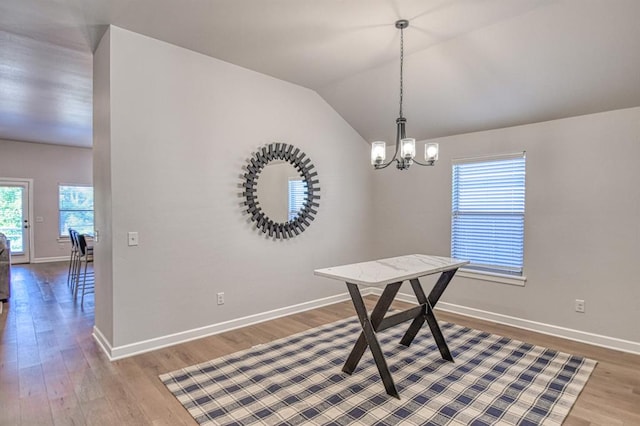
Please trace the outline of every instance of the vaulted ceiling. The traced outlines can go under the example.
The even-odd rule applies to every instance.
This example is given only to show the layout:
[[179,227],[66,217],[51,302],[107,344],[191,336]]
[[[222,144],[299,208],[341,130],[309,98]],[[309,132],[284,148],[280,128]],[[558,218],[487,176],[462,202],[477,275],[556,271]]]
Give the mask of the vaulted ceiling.
[[404,110],[408,135],[420,139],[509,126],[640,105],[640,0],[191,0],[1,0],[0,5],[0,139],[6,139],[91,147],[92,85],[92,53],[108,23],[156,38],[315,90],[367,140],[393,140],[399,100],[399,33],[393,23],[400,18],[411,20],[405,32],[405,81]]

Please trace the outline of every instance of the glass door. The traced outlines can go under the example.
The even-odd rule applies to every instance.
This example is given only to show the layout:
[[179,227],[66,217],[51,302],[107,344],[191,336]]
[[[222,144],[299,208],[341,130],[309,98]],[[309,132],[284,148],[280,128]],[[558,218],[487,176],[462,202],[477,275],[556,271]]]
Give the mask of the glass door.
[[26,181],[8,181],[0,180],[0,233],[2,233],[10,240],[11,254],[11,263],[30,263],[30,244],[29,240],[30,236],[29,209],[29,183]]

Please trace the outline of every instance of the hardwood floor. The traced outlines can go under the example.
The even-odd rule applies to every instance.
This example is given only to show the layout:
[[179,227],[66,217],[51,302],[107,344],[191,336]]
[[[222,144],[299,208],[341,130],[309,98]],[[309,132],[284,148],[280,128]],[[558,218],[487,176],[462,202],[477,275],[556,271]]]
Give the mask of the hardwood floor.
[[[93,295],[88,296],[83,309],[72,299],[66,284],[67,263],[52,263],[23,266],[14,265],[12,269],[12,296],[0,317],[0,425],[193,425],[194,421],[157,378],[158,374],[211,359],[353,315],[354,311],[349,302],[345,302],[117,361],[109,362],[91,336],[93,324]],[[452,322],[598,360],[598,365],[566,421],[565,425],[640,425],[640,356],[614,351],[465,317],[439,312],[439,319]],[[375,298],[369,297],[367,301],[371,308]]]

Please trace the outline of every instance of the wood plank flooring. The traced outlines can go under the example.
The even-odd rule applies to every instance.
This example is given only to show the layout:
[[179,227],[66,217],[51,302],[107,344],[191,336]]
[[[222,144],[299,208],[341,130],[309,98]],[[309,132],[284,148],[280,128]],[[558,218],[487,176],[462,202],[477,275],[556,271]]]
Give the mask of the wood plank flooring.
[[[0,317],[0,425],[194,425],[194,421],[157,378],[158,374],[208,360],[356,314],[349,302],[345,302],[117,361],[109,362],[91,336],[93,324],[93,294],[86,299],[84,309],[74,302],[66,285],[67,263],[51,263],[24,266],[14,265],[12,269],[12,296]],[[614,351],[492,323],[440,312],[438,316],[440,320],[448,321],[598,360],[598,365],[566,421],[565,425],[640,425],[640,356]],[[371,309],[375,298],[368,297],[367,303]],[[398,302],[398,307],[407,306]]]

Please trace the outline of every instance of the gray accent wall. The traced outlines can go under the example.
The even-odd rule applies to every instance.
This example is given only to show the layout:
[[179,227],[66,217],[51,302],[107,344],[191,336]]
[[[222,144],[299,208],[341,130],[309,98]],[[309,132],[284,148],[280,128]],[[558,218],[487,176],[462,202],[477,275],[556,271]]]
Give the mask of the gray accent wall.
[[[104,37],[95,55],[96,133],[94,152],[96,191],[108,191],[95,199],[100,240],[96,245],[97,280],[104,288],[96,297],[96,313],[111,306],[113,315],[96,315],[96,326],[113,348],[346,292],[343,284],[313,276],[313,269],[370,259],[373,218],[371,211],[371,175],[368,144],[316,93],[311,90],[112,26]],[[270,142],[292,143],[308,154],[317,170],[321,188],[320,207],[315,221],[304,233],[290,240],[275,241],[257,233],[243,211],[240,184],[246,158],[259,147]],[[139,232],[139,246],[127,246],[128,231]],[[225,305],[215,305],[217,292],[225,292]],[[112,301],[102,301],[100,295],[111,295]],[[112,258],[101,252],[112,249]]]
[[[640,250],[640,108],[631,108],[528,125],[460,135],[430,140],[440,144],[440,159],[434,168],[413,167],[407,173],[389,169],[376,173],[374,179],[375,257],[388,257],[412,253],[425,253],[450,256],[451,198],[451,159],[526,151],[525,273],[527,281],[524,287],[458,277],[454,278],[442,301],[474,309],[636,342],[640,342],[640,288],[635,270]],[[574,299],[586,300],[586,313],[574,312]],[[412,117],[408,116],[409,135]],[[410,294],[410,288],[401,292]]]

